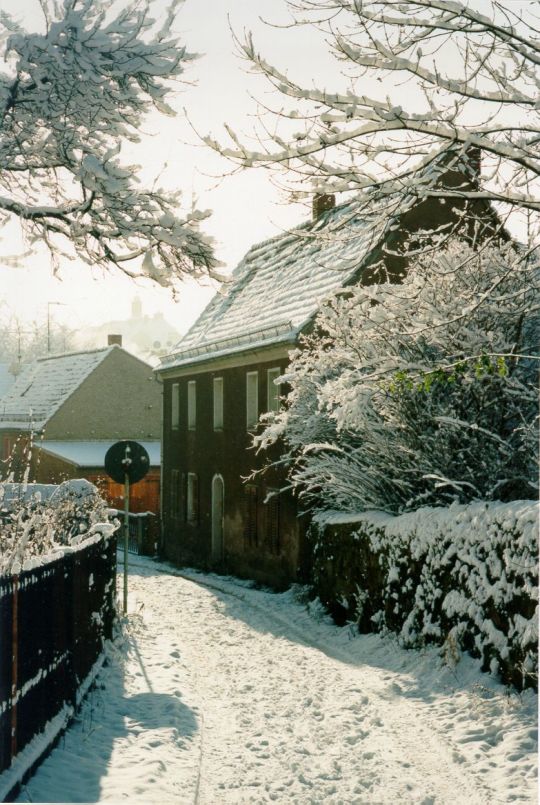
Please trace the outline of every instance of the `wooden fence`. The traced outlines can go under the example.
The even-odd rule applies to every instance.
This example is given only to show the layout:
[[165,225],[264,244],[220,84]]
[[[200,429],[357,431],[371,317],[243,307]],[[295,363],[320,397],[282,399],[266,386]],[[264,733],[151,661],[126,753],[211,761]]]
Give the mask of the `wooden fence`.
[[115,535],[98,541],[44,565],[11,577],[0,577],[0,774],[10,768],[14,760],[35,737],[65,708],[75,706],[78,691],[101,654],[105,640],[111,639],[115,607],[116,539]]

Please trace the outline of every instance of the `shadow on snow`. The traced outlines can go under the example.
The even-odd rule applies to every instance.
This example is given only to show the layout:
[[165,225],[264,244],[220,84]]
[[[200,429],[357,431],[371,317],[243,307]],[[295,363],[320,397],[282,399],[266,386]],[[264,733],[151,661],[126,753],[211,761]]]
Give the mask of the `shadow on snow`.
[[[159,763],[159,749],[154,755],[147,750],[163,741],[151,732],[169,728],[172,734],[166,740],[173,740],[180,745],[198,731],[198,724],[193,711],[182,702],[178,695],[155,692],[147,673],[137,643],[137,637],[129,626],[107,651],[107,659],[94,684],[66,732],[53,750],[22,789],[16,802],[99,802],[102,794],[102,778],[107,774],[113,750],[123,742],[134,743],[134,751],[126,754],[134,764],[134,768],[128,766],[121,771],[128,781],[137,771],[137,760],[144,756],[135,744],[140,733],[145,744],[144,758],[146,775],[152,775],[152,766]],[[139,665],[138,675],[147,691],[130,695],[125,690],[126,663],[134,659]]]

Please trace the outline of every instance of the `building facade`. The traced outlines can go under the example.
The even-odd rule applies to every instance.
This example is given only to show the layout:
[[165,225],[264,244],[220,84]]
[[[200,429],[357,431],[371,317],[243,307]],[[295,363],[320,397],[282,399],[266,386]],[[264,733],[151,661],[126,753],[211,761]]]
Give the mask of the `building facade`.
[[[252,248],[237,267],[227,288],[220,290],[187,334],[157,370],[164,387],[162,494],[163,555],[178,563],[222,570],[279,587],[309,576],[309,550],[305,543],[306,521],[287,485],[286,469],[280,464],[262,473],[263,465],[280,458],[279,444],[263,456],[254,451],[251,436],[261,415],[280,404],[276,379],[286,371],[290,350],[298,347],[302,335],[310,331],[322,303],[335,292],[359,283],[399,282],[406,272],[409,256],[427,238],[433,243],[457,233],[470,241],[498,225],[483,202],[464,200],[446,204],[444,200],[410,197],[357,199],[335,208],[332,196],[317,197],[312,221]],[[437,166],[444,185],[471,190],[476,184],[476,163],[458,156],[449,168],[446,155],[444,164]]]
[[162,489],[162,511],[164,526],[164,550],[167,557],[179,563],[228,571],[279,587],[300,576],[306,559],[303,553],[303,522],[298,517],[298,504],[290,492],[277,493],[283,486],[283,474],[271,469],[262,474],[257,473],[270,458],[256,455],[250,445],[260,414],[279,404],[280,389],[274,382],[287,366],[287,349],[271,348],[245,355],[243,361],[222,359],[206,365],[163,374],[164,397],[163,458],[167,480]]

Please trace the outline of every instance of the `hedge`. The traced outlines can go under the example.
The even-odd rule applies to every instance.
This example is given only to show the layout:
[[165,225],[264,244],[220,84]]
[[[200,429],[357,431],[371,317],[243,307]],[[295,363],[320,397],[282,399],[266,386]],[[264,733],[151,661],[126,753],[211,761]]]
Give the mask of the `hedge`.
[[455,504],[446,509],[428,508],[397,516],[376,512],[353,514],[325,512],[315,517],[310,532],[314,557],[313,580],[314,591],[339,623],[355,622],[361,632],[390,631],[397,634],[403,647],[419,647],[429,643],[441,644],[446,655],[457,658],[462,649],[481,659],[483,670],[499,674],[502,680],[519,688],[536,687],[538,664],[538,568],[537,561],[538,507],[533,501],[517,501],[510,503],[491,503]]

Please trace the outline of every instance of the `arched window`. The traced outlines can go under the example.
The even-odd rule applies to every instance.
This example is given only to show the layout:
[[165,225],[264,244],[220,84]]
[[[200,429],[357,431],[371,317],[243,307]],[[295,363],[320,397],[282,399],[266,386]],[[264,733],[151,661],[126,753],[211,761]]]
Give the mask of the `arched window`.
[[221,475],[217,474],[213,476],[212,485],[212,541],[211,550],[212,560],[215,564],[223,562],[224,546],[224,483]]

